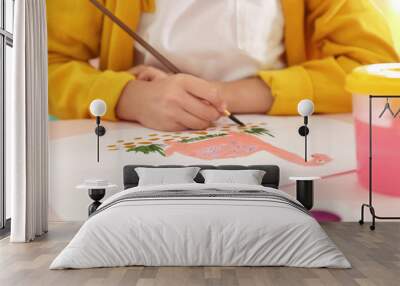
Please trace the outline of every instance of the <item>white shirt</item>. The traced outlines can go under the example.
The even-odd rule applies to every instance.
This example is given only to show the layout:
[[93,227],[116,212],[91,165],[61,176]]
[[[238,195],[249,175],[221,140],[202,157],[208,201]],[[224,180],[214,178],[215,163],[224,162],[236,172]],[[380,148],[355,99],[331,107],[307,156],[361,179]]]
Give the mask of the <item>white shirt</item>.
[[[162,54],[178,67],[183,72],[195,75],[208,80],[217,80],[230,81],[256,75],[259,70],[266,69],[282,69],[285,65],[283,60],[284,46],[283,42],[284,28],[284,19],[280,0],[157,0],[155,13],[143,13],[138,30],[139,34]],[[137,44],[136,62],[154,66],[165,70],[161,63]]]

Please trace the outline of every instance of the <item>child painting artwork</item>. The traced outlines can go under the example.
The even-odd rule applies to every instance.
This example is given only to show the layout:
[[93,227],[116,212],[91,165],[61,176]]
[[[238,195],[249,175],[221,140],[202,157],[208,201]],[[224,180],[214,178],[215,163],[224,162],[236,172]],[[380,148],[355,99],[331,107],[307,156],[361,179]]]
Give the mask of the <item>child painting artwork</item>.
[[[344,89],[345,78],[356,67],[367,64],[398,61],[389,28],[381,14],[369,0],[349,1],[295,0],[236,1],[230,0],[211,1],[189,0],[105,0],[100,3],[178,68],[179,73],[172,72],[147,50],[96,8],[91,1],[47,0],[48,32],[49,113],[59,120],[50,123],[54,139],[51,143],[53,165],[56,171],[52,179],[55,192],[52,198],[55,212],[62,208],[64,201],[70,199],[70,191],[82,178],[82,174],[104,177],[113,182],[121,182],[122,167],[129,164],[157,165],[170,164],[180,165],[201,164],[224,165],[276,164],[281,168],[281,187],[289,184],[288,176],[330,176],[356,170],[354,131],[346,116],[335,114],[352,112],[351,94]],[[100,140],[100,163],[96,162],[94,124],[88,109],[93,99],[101,99],[107,103],[107,111],[101,119],[108,132]],[[298,115],[297,105],[303,98],[315,102],[315,115],[310,120],[309,153],[308,160],[304,161],[304,140],[297,132],[302,120]],[[80,220],[76,211],[66,210],[53,216]],[[243,128],[233,123],[225,116],[230,112],[246,124]]]
[[240,1],[240,5],[233,5],[236,1],[165,0],[101,1],[109,11],[139,35],[179,69],[178,75],[165,66],[137,41],[133,41],[128,34],[98,11],[91,1],[49,0],[47,4],[49,47],[49,113],[60,119],[82,119],[91,117],[88,110],[90,102],[97,97],[104,100],[108,107],[103,119],[115,121],[121,120],[139,123],[147,128],[165,131],[202,130],[208,128],[228,111],[237,114],[297,115],[297,103],[303,99],[313,99],[317,113],[325,114],[351,112],[351,94],[344,89],[345,78],[355,67],[366,64],[398,61],[389,27],[379,11],[369,0],[349,1],[272,0],[258,1]]

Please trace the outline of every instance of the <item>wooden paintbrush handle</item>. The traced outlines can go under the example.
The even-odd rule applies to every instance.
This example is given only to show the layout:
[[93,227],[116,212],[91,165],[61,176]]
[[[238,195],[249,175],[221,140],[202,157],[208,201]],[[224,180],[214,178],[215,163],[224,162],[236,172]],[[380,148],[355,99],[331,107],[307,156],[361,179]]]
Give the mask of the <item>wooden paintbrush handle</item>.
[[151,54],[158,60],[171,72],[176,74],[181,72],[176,66],[161,54],[155,49],[139,35],[131,29],[117,17],[100,3],[96,0],[90,0],[97,8],[107,16],[116,24],[132,37],[134,39],[146,50]]

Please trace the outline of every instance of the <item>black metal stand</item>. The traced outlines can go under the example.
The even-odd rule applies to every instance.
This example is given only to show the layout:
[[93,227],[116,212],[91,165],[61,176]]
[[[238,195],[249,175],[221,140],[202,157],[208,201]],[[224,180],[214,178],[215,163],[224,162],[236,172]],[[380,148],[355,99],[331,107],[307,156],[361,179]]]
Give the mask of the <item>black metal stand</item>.
[[303,204],[303,205],[307,210],[311,210],[313,206],[313,184],[314,184],[313,180],[297,180],[296,183],[296,199]]
[[88,207],[88,213],[89,217],[93,212],[95,212],[97,209],[101,204],[100,200],[105,196],[106,189],[89,189],[88,192],[90,198],[95,201]]
[[370,226],[370,230],[375,230],[375,223],[376,219],[387,220],[399,220],[400,217],[388,217],[380,216],[376,215],[375,209],[373,205],[372,194],[372,190],[373,176],[372,172],[373,160],[373,134],[372,129],[373,131],[372,124],[372,102],[374,98],[378,98],[382,99],[383,98],[389,99],[390,98],[400,98],[400,96],[376,96],[370,95],[369,98],[369,200],[368,204],[364,203],[361,207],[361,219],[359,220],[359,224],[362,225],[364,224],[364,209],[365,207],[369,208],[372,218],[372,223]]
[[97,126],[95,130],[95,134],[97,135],[97,162],[99,162],[99,147],[100,149],[99,143],[99,139],[100,137],[105,135],[106,131],[105,127],[101,125],[100,124],[100,118],[98,115],[96,118],[96,124]]
[[307,146],[307,137],[309,134],[309,129],[307,125],[308,125],[308,116],[305,116],[304,119],[304,125],[300,127],[298,131],[299,135],[304,137],[305,139],[305,148],[304,159],[306,163],[308,161]]

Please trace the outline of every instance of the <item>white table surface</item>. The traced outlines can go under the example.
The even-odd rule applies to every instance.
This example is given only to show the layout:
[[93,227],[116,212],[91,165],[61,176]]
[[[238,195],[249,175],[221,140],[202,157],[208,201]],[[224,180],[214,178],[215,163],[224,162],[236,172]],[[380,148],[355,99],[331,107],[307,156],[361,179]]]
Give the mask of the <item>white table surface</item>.
[[321,177],[313,176],[309,177],[289,177],[290,180],[295,181],[312,181],[321,179]]
[[100,185],[90,185],[82,184],[75,187],[78,189],[82,189],[86,190],[91,189],[105,189],[114,188],[118,187],[118,186],[114,184]]

